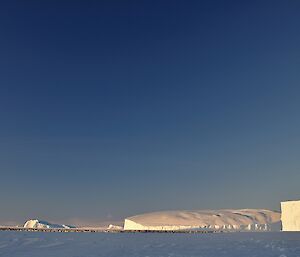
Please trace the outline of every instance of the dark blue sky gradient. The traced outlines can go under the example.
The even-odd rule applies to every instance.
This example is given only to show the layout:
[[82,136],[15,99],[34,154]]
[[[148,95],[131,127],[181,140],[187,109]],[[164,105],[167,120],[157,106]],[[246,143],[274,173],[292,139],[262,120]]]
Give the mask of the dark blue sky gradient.
[[280,200],[300,197],[299,185],[300,123],[300,72],[300,2],[294,1],[143,1],[9,1],[0,3],[0,171],[1,178],[0,197],[1,208],[0,221],[22,221],[26,218],[38,217],[57,221],[71,219],[119,219],[125,216],[148,211],[170,209],[241,208],[265,208],[278,209]]

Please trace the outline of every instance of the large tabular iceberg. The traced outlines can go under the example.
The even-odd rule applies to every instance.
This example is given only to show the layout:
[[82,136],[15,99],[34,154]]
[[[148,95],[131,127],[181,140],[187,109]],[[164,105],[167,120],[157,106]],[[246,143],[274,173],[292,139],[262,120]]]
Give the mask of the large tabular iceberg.
[[282,222],[282,230],[285,231],[300,231],[300,200],[296,201],[291,201],[281,202],[281,206],[282,216],[281,218]]
[[186,230],[190,229],[209,230],[261,230],[265,231],[276,230],[280,230],[280,213],[268,210],[258,209],[242,209],[240,210],[207,210],[185,211],[170,211],[156,212],[138,215],[126,218],[124,225],[124,230]]

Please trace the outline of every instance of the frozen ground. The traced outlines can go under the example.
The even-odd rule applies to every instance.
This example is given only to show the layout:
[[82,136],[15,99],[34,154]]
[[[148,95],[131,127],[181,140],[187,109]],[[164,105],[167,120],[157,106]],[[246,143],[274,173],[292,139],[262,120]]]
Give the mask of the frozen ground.
[[134,234],[123,233],[121,234],[103,233],[58,233],[18,232],[0,231],[0,257],[17,257],[21,256],[36,257],[97,257],[189,257],[219,257],[223,256],[230,257],[274,257],[283,257],[300,256],[300,233],[287,233],[283,232],[271,233],[230,233],[208,234]]

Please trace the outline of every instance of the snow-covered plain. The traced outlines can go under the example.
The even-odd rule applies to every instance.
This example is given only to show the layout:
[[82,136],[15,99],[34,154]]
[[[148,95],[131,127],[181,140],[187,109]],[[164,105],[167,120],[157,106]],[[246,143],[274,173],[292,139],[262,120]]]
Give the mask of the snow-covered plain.
[[197,257],[201,256],[206,257],[248,257],[252,256],[261,257],[300,257],[300,233],[272,232],[262,232],[258,233],[254,232],[230,233],[202,234],[169,234],[147,233],[62,233],[18,232],[0,231],[0,257],[54,257],[151,257]]

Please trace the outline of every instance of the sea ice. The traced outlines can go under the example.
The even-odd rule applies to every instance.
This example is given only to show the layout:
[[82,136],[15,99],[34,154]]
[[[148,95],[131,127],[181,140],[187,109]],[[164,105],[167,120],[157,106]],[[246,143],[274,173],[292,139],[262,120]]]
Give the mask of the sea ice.
[[207,257],[284,257],[300,257],[300,233],[272,232],[252,232],[230,233],[201,234],[141,233],[52,233],[30,232],[18,232],[0,231],[0,257],[7,257],[103,257],[194,257],[198,256]]

